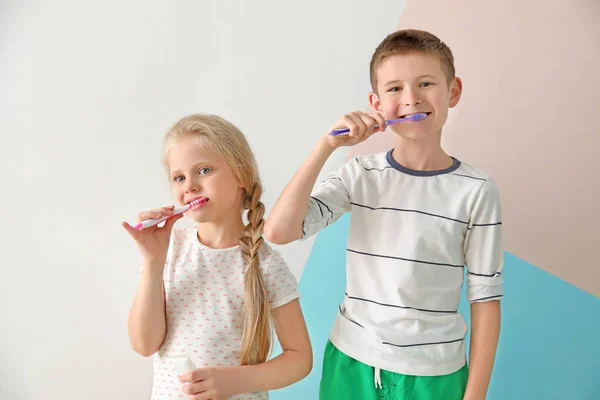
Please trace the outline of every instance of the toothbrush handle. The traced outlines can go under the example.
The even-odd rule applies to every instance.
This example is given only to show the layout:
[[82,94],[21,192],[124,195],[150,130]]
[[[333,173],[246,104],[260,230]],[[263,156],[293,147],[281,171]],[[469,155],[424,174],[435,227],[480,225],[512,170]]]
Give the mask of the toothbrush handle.
[[[351,130],[347,128],[339,128],[341,129],[337,129],[330,132],[329,135],[333,136],[337,136],[342,134],[347,133]],[[398,121],[392,120],[393,121],[386,120],[386,124],[388,124],[397,122]],[[378,124],[375,124],[374,128],[376,129],[380,128]]]
[[[419,121],[427,117],[426,113],[418,113],[396,119],[390,120],[386,120],[386,126],[394,124],[405,121]],[[340,135],[351,131],[347,128],[340,128],[330,132],[329,135],[334,136]],[[375,124],[375,129],[379,128],[378,124]],[[416,119],[419,115],[421,118]]]
[[139,230],[140,230],[148,228],[156,225],[166,220],[172,216],[163,216],[162,218],[145,220],[139,223],[134,227]]
[[174,209],[172,215],[166,216],[160,217],[162,218],[144,220],[136,225],[135,228],[139,230],[151,227],[161,223],[161,222],[165,221],[170,218],[179,214],[181,214],[188,210],[191,207],[188,205],[180,207]]
[[350,132],[348,128],[340,128],[342,129],[337,129],[330,132],[329,135],[334,136],[335,136]]

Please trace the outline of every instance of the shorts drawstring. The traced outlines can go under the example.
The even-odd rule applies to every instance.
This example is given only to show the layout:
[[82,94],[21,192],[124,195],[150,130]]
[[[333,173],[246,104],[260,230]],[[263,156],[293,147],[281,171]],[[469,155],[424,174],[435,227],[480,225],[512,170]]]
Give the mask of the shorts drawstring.
[[383,389],[382,388],[380,372],[380,368],[376,367],[375,368],[374,374],[374,378],[375,388]]

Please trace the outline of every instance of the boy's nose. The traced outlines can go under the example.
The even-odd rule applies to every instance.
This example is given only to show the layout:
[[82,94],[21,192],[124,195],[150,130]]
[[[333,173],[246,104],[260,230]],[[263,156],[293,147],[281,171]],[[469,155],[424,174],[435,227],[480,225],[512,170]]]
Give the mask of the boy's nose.
[[403,99],[403,105],[409,107],[417,105],[422,103],[422,100],[415,98],[417,97],[412,96],[408,96]]
[[413,106],[421,103],[423,101],[422,100],[418,98],[416,93],[412,90],[408,89],[403,91],[402,104],[405,106]]

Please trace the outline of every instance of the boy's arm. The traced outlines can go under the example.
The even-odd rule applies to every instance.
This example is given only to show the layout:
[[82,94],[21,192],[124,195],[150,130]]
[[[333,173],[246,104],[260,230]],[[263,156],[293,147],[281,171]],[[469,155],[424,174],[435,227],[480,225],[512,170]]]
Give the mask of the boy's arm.
[[500,301],[496,300],[487,302],[476,302],[471,304],[471,336],[468,380],[464,400],[485,400],[491,376],[494,363],[500,330],[501,320]]
[[[386,120],[379,113],[367,114],[360,112],[354,112],[345,115],[332,126],[330,130],[346,127],[350,129],[349,134],[336,136],[324,135],[307,160],[297,172],[279,197],[265,224],[264,233],[268,241],[277,244],[286,244],[299,239],[305,236],[309,236],[310,232],[303,232],[303,224],[310,207],[311,193],[319,174],[328,158],[337,147],[344,146],[352,146],[366,140],[374,133],[378,131],[384,131],[386,127]],[[325,196],[334,192],[334,188],[323,190],[321,194]],[[334,203],[340,203],[341,198],[332,199]],[[329,206],[328,213],[334,213]],[[316,206],[320,211],[321,206]]]
[[467,298],[471,305],[471,337],[468,380],[464,400],[485,400],[494,364],[501,323],[500,300],[503,296],[503,280],[502,276],[504,257],[500,200],[498,190],[493,179],[489,178],[479,188],[472,210],[465,242],[465,262],[467,269]]
[[286,244],[296,240],[302,238],[303,234],[302,228],[303,222],[308,210],[311,192],[321,170],[334,149],[328,145],[325,139],[322,139],[299,170],[296,173],[290,182],[279,197],[265,224],[264,231],[267,240],[276,244]]

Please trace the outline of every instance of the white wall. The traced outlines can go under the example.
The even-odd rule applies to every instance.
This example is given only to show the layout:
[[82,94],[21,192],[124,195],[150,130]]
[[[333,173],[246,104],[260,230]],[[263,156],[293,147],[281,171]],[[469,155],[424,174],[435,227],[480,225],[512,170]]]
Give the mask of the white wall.
[[[368,87],[368,63],[373,49],[383,37],[397,26],[404,1],[359,2],[350,7],[347,1],[261,2],[223,1],[128,2],[109,0],[98,2],[58,1],[51,2],[7,1],[0,2],[0,106],[2,209],[5,214],[0,232],[1,260],[0,399],[148,399],[151,380],[151,360],[139,357],[129,347],[126,329],[126,317],[137,286],[139,257],[134,244],[118,224],[122,219],[133,221],[138,211],[171,202],[167,179],[160,163],[162,135],[175,120],[191,112],[217,113],[233,121],[246,133],[256,153],[266,189],[265,204],[269,210],[277,196],[318,138],[344,112],[365,107]],[[299,277],[312,242],[279,248]],[[345,161],[346,153],[338,152],[328,168]]]

